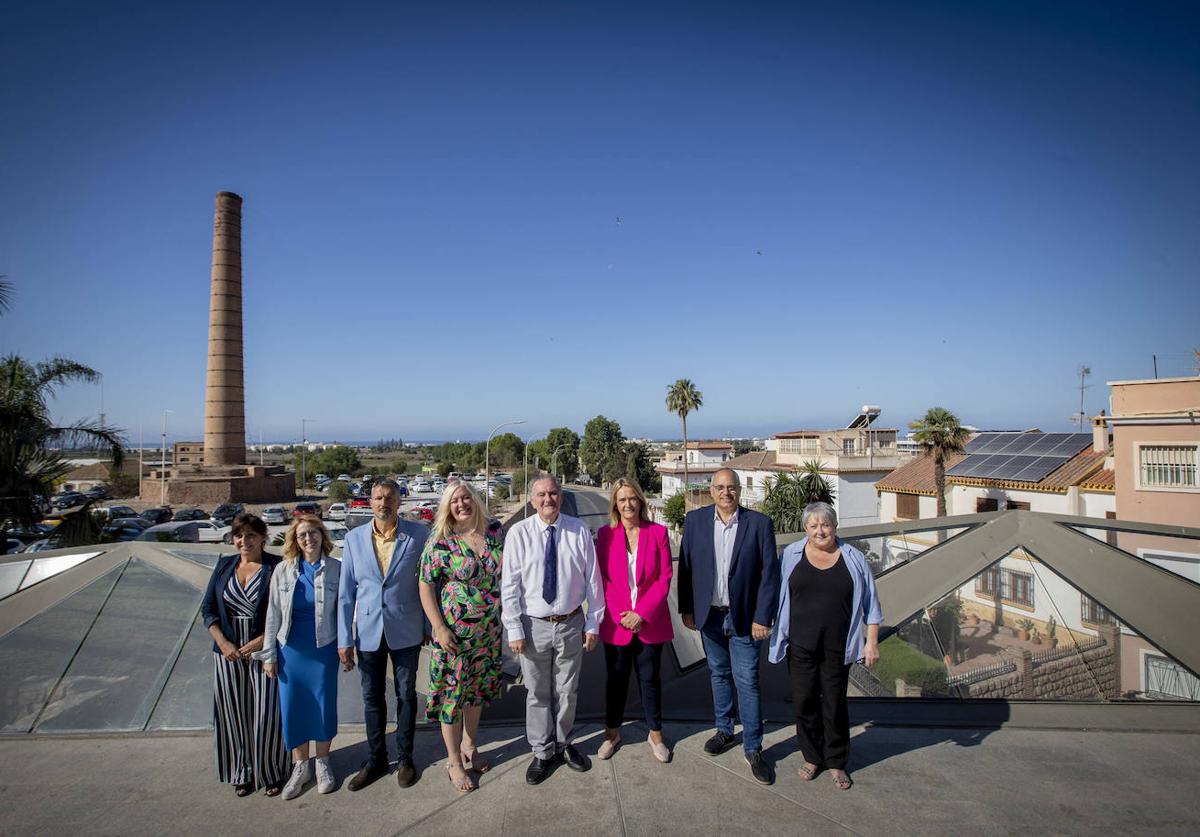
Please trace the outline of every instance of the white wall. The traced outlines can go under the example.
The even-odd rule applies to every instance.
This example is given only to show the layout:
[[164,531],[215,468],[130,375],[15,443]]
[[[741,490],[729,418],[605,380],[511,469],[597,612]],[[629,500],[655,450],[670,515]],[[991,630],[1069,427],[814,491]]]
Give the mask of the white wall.
[[880,521],[880,505],[874,485],[882,476],[877,472],[866,472],[862,473],[843,473],[825,476],[833,483],[836,492],[834,505],[838,515],[840,527],[874,524]]

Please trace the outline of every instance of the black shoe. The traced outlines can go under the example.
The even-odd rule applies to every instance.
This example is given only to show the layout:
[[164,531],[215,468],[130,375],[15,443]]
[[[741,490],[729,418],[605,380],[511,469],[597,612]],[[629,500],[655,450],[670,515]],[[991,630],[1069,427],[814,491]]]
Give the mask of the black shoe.
[[401,758],[398,760],[397,781],[400,788],[408,788],[415,784],[418,778],[417,772],[414,764],[410,758]]
[[388,771],[386,765],[381,766],[373,762],[366,762],[359,770],[348,782],[347,786],[350,791],[357,791],[366,787],[386,775]]
[[705,752],[713,756],[718,755],[729,749],[735,743],[735,736],[718,730],[704,745]]
[[761,751],[753,751],[745,754],[745,759],[750,767],[753,778],[759,783],[765,785],[771,785],[774,781],[774,777],[772,768],[768,761],[763,757]]
[[554,763],[555,759],[542,759],[534,756],[529,765],[526,772],[526,780],[529,785],[538,785],[548,776]]
[[585,772],[590,769],[590,762],[588,758],[582,754],[572,745],[567,744],[561,754],[561,755],[568,767],[578,772]]

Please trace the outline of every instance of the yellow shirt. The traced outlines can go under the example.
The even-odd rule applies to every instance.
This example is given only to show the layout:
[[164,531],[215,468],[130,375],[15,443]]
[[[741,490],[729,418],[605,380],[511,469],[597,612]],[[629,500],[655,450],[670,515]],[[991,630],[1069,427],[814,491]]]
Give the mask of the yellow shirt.
[[380,533],[378,521],[372,521],[372,539],[375,555],[382,574],[385,578],[395,549],[397,528],[394,523],[387,532]]

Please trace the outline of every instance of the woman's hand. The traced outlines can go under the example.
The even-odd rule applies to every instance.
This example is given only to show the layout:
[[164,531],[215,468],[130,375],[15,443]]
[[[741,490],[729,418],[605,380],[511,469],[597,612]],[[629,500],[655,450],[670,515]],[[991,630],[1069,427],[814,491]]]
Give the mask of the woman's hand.
[[457,638],[444,623],[434,629],[434,639],[442,650],[450,654],[457,654],[458,650]]
[[264,663],[263,666],[264,672],[268,677],[275,678],[277,675],[277,663]]
[[622,627],[634,633],[638,632],[644,623],[644,619],[633,610],[622,612],[620,623]]
[[264,637],[260,635],[242,646],[239,650],[240,656],[244,659],[249,659],[252,654],[262,649],[264,640]]
[[230,662],[242,659],[240,649],[226,638],[218,639],[218,647],[223,658]]
[[868,667],[870,667],[879,660],[878,642],[868,640],[864,646],[864,664]]

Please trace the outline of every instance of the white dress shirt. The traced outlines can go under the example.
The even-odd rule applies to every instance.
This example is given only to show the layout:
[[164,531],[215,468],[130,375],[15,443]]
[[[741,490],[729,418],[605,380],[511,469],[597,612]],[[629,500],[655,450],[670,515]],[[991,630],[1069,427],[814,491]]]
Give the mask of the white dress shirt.
[[585,633],[596,633],[605,612],[605,604],[593,540],[587,527],[577,518],[560,514],[554,522],[557,550],[557,595],[554,603],[546,603],[542,598],[545,552],[550,527],[537,516],[527,518],[513,525],[506,536],[502,564],[502,620],[510,641],[525,639],[521,615],[541,618],[566,615],[583,605],[585,612]]
[[729,595],[729,578],[738,526],[738,512],[736,508],[728,523],[723,523],[718,510],[714,508],[714,536],[715,580],[711,605],[726,608],[730,606]]

